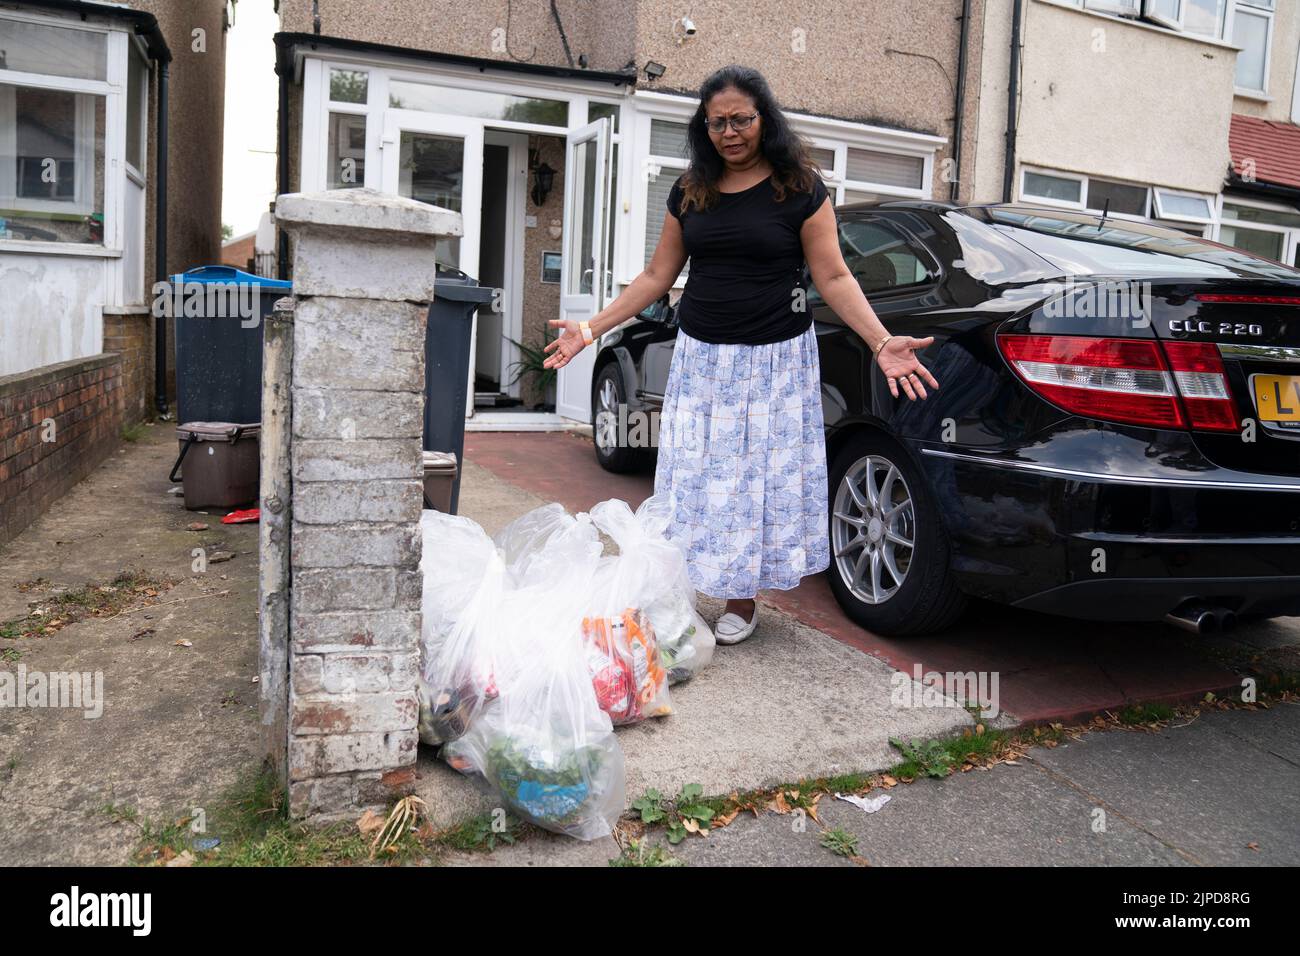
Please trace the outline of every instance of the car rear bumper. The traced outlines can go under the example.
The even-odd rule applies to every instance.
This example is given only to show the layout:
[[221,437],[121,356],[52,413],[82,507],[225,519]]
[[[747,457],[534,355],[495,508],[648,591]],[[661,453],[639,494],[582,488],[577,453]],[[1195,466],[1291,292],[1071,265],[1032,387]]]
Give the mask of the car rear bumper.
[[1005,457],[973,455],[925,447],[920,453],[937,495],[953,548],[953,565],[963,589],[975,595],[1034,610],[1094,620],[1158,620],[1188,601],[1270,616],[1300,615],[1300,484],[1217,470],[1214,477],[1194,475],[1181,459],[1179,468],[1163,470],[1146,459],[1142,475],[1097,474]]

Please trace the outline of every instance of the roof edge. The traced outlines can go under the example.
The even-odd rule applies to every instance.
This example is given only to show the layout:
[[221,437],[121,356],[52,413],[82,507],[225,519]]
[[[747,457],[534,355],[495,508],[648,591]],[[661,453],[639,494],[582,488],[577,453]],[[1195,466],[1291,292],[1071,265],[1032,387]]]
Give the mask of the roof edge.
[[588,70],[577,68],[507,61],[383,44],[345,38],[296,32],[279,32],[273,37],[277,48],[277,72],[288,66],[283,59],[293,47],[301,45],[352,52],[381,54],[446,64],[472,67],[482,71],[493,69],[509,73],[589,80],[617,85],[635,85],[637,74],[633,72]]

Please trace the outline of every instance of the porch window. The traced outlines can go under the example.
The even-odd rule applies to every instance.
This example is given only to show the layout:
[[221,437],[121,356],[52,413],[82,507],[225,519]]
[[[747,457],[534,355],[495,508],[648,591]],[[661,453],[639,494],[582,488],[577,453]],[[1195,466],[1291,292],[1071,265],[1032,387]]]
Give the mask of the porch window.
[[0,18],[0,239],[91,244],[104,243],[105,176],[105,120],[108,41],[105,33],[32,22]]
[[0,18],[0,70],[4,70],[85,80],[107,81],[107,38],[104,33]]
[[365,160],[367,119],[365,114],[353,114],[330,112],[328,127],[328,189],[352,188],[362,186],[365,182]]
[[126,148],[126,161],[137,175],[143,177],[147,150],[145,114],[147,110],[147,102],[149,67],[139,51],[132,42],[128,55],[128,83],[126,109],[127,117]]
[[95,244],[103,243],[104,205],[105,96],[8,84],[0,84],[0,238]]
[[568,128],[568,101],[527,97],[484,90],[477,90],[397,80],[389,82],[389,106],[394,108],[545,125]]
[[[648,264],[658,243],[667,211],[667,200],[674,183],[687,168],[687,124],[652,118],[650,125],[650,155],[646,158],[647,208],[645,235],[644,263]],[[689,273],[689,260],[681,275],[683,280]]]
[[365,105],[368,98],[368,73],[364,71],[336,69],[331,69],[329,78],[330,90],[330,97],[331,102]]

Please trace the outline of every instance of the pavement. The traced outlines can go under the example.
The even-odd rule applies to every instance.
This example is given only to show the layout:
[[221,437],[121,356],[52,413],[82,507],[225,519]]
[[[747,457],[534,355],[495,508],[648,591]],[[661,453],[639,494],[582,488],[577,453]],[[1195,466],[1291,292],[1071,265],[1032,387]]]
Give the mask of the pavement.
[[[891,798],[874,814],[828,796],[818,803],[818,821],[793,815],[741,813],[729,826],[670,845],[661,830],[652,830],[646,841],[687,866],[719,866],[1295,866],[1300,864],[1300,704],[1280,704],[1265,710],[1208,711],[1157,731],[1142,729],[1092,732],[1051,749],[1037,746],[1017,762],[873,791]],[[489,853],[457,853],[445,862],[462,866],[604,866],[621,852],[613,837],[586,843],[541,833]],[[854,837],[857,860],[835,855],[820,842],[833,829]]]

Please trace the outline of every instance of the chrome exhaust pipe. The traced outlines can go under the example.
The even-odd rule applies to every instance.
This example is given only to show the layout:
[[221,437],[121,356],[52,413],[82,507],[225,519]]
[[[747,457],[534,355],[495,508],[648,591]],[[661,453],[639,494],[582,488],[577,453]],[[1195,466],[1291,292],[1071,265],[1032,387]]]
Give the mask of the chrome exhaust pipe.
[[1231,609],[1219,606],[1212,609],[1217,621],[1218,628],[1221,633],[1227,633],[1231,632],[1235,629],[1237,622],[1237,616]]
[[1221,624],[1214,610],[1198,603],[1188,602],[1165,615],[1165,621],[1172,625],[1197,634],[1207,634],[1216,632]]

